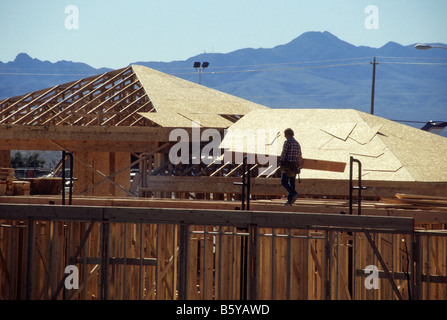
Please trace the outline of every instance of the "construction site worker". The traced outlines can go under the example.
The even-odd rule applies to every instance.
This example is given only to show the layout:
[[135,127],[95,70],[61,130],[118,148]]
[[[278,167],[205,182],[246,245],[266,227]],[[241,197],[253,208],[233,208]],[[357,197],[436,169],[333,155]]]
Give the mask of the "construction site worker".
[[281,178],[281,182],[282,186],[286,189],[288,193],[287,200],[283,205],[291,205],[295,202],[298,197],[298,192],[296,191],[295,184],[296,175],[299,173],[300,167],[300,161],[302,161],[301,147],[298,141],[294,137],[294,132],[291,128],[287,128],[284,133],[286,140],[283,145],[282,153],[279,159],[279,163],[281,167],[282,174]]

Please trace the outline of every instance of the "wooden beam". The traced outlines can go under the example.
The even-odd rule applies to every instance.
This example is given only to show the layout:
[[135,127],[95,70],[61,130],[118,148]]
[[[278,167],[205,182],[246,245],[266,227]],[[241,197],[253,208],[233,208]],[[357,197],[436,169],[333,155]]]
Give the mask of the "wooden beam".
[[[131,197],[113,197],[107,196],[103,197],[93,196],[86,197],[73,195],[72,205],[83,206],[116,207],[170,208],[189,209],[207,209],[232,210],[241,203],[231,201],[207,200],[184,200],[180,199]],[[311,213],[319,214],[323,213],[330,214],[337,214],[341,212],[347,212],[349,204],[347,200],[322,199],[304,199],[300,198],[293,206],[282,206],[283,201],[279,199],[269,200],[253,200],[249,203],[252,211],[271,211]],[[362,215],[373,216],[383,216],[406,217],[414,218],[416,223],[421,224],[428,223],[443,224],[447,224],[447,216],[445,212],[434,209],[424,211],[412,209],[393,209],[378,207],[376,201],[362,201]],[[47,204],[51,201],[53,203],[58,204],[62,203],[61,197],[54,195],[40,196],[4,196],[0,197],[0,203],[7,204]]]
[[[117,96],[123,91],[137,83],[138,83],[138,80],[135,80],[129,84],[125,87],[121,89],[118,90],[115,86],[109,89],[102,94],[104,94],[110,91],[112,91],[110,96],[105,99],[105,100],[94,107],[87,112],[87,114],[91,114],[95,112],[97,110],[102,110],[105,105],[109,104],[109,102]],[[135,76],[132,74],[126,78],[122,80],[124,82],[131,79],[131,78]],[[91,120],[90,122],[85,125],[89,125],[95,120]],[[73,123],[75,126],[78,120]],[[99,121],[102,122],[102,121],[103,120]]]
[[[37,93],[34,92],[32,92],[18,98],[21,98],[19,99],[15,102],[14,102],[10,105],[6,107],[2,107],[2,110],[0,110],[0,117],[7,117],[7,115],[11,110],[12,112],[15,110],[16,106],[20,104],[20,103]],[[2,100],[2,104],[6,102],[6,100],[4,100],[3,102]],[[11,100],[10,98],[9,100]]]
[[62,90],[57,92],[56,94],[48,99],[44,103],[39,103],[37,107],[32,110],[32,112],[29,112],[14,122],[13,124],[24,124],[26,120],[31,118],[28,123],[30,124],[34,123],[38,123],[40,118],[44,116],[45,114],[50,112],[54,110],[57,106],[65,102],[68,98],[68,97],[64,99],[52,106],[48,108],[44,111],[41,109],[59,96],[62,95],[73,87],[79,83],[83,81],[81,79],[74,82]]
[[20,113],[24,108],[29,107],[37,100],[41,97],[43,96],[43,97],[47,95],[49,93],[55,90],[58,86],[54,86],[46,91],[41,95],[38,96],[28,103],[27,103],[23,106],[22,106],[17,109],[12,113],[7,116],[0,121],[0,124],[3,124],[8,122],[7,120],[15,116],[15,115]]
[[[312,159],[304,158],[303,165],[303,169],[319,170],[337,172],[344,172],[346,167],[346,163],[344,162],[332,161],[326,160]],[[247,156],[255,162],[252,164],[266,165],[264,164],[260,164],[257,160],[258,157],[254,154],[245,153],[229,151],[230,150],[225,150],[224,154],[225,156],[225,162],[230,161],[234,163],[238,162],[239,163],[244,156]],[[279,166],[279,157],[276,156],[276,162]]]
[[140,141],[163,142],[169,141],[169,135],[173,128],[147,127],[126,127],[104,126],[39,126],[17,125],[0,125],[0,139],[31,140],[85,140],[108,141]]
[[[156,192],[182,192],[186,191],[190,192],[209,193],[241,193],[241,187],[234,185],[234,182],[240,182],[242,178],[226,177],[189,177],[167,176],[150,176],[148,180],[148,187],[144,190]],[[364,185],[369,189],[362,191],[362,196],[371,198],[392,197],[397,193],[407,193],[446,196],[447,192],[447,182],[410,182],[388,181],[364,181]],[[301,178],[300,183],[295,186],[300,195],[316,196],[340,196],[345,197],[349,196],[349,185],[348,180],[308,179]],[[256,195],[286,195],[285,189],[281,185],[279,178],[251,178],[251,194]]]
[[[68,111],[71,111],[68,115],[55,125],[60,125],[62,124],[72,117],[73,110],[70,108],[74,105],[79,103],[86,98],[91,95],[95,92],[101,92],[97,96],[87,103],[82,105],[77,111],[82,110],[89,106],[100,98],[107,93],[109,89],[103,92],[102,93],[101,89],[106,87],[106,85],[115,80],[127,72],[132,68],[131,67],[126,68],[120,69],[118,73],[112,77],[106,80],[97,87],[91,87],[90,92],[79,99],[74,101],[69,107],[65,108],[58,114],[62,115]],[[103,74],[102,77],[104,77],[108,74]],[[45,124],[48,120],[43,123]]]
[[313,228],[317,229],[328,228],[335,229],[337,228],[362,231],[370,229],[382,232],[410,233],[414,231],[414,218],[391,217],[357,216],[350,215],[274,212],[228,210],[141,208],[117,207],[99,207],[48,205],[0,204],[0,219],[27,219],[31,217],[35,220],[88,221],[101,221],[105,219],[110,223],[119,222],[201,225],[224,226],[230,226],[270,228]]
[[303,169],[319,170],[326,171],[339,172],[343,172],[345,171],[346,163],[342,162],[331,161],[323,160],[310,159],[304,158],[303,165]]
[[30,150],[53,151],[62,151],[58,147],[53,144],[52,141],[56,142],[57,144],[66,146],[70,151],[77,152],[84,152],[87,150],[93,152],[139,152],[150,152],[157,143],[158,142],[130,141],[101,141],[81,140],[77,141],[71,140],[26,140],[8,139],[6,140],[0,139],[0,149],[9,150]]

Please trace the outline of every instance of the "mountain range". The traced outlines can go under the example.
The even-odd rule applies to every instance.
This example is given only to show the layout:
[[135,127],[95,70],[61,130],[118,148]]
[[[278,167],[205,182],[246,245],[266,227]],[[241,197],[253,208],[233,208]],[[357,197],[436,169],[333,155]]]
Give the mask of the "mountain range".
[[[390,42],[379,48],[353,45],[340,39],[328,32],[307,32],[287,43],[271,48],[246,48],[227,53],[204,53],[182,61],[161,62],[151,61],[140,61],[129,63],[142,65],[219,90],[273,108],[351,108],[370,113],[371,109],[371,96],[373,67],[375,66],[375,75],[374,114],[393,120],[404,121],[413,126],[420,127],[424,124],[410,121],[426,122],[430,120],[447,121],[447,51],[438,49],[424,50],[416,50],[413,45],[404,46],[395,42]],[[0,62],[0,100],[97,74],[110,71],[109,68],[96,69],[84,63],[64,61],[54,63],[31,58],[27,53],[19,53],[13,62]],[[193,68],[194,62],[209,62],[209,66],[203,70]],[[377,64],[371,64],[376,59]]]

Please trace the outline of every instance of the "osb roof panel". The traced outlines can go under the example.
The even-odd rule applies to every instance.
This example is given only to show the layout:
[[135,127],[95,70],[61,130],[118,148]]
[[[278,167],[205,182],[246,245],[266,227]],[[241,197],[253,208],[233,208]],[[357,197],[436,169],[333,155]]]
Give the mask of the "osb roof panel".
[[149,112],[147,113],[138,113],[142,116],[150,120],[163,127],[174,127],[181,128],[179,127],[190,128],[196,126],[211,128],[227,128],[233,123],[219,115],[215,114],[191,114],[187,113],[167,112]]
[[[279,135],[276,146],[276,155],[280,155],[284,140],[283,131],[289,127],[294,130],[296,139],[300,142],[304,158],[349,162],[350,155],[360,160],[362,164],[362,173],[365,179],[376,180],[405,181],[447,181],[447,139],[443,137],[375,116],[354,110],[346,109],[275,109],[273,110],[258,110],[251,112],[229,128],[227,135],[222,143],[222,147],[235,148],[239,151],[245,151],[244,147],[235,144],[233,136],[237,136],[236,128],[242,132],[245,128],[271,130]],[[346,169],[344,173],[334,173],[312,170],[302,170],[302,177],[313,178],[343,179],[348,177],[350,169]],[[262,153],[263,148],[258,141],[255,146],[250,146],[251,152],[256,149]]]
[[192,125],[191,120],[188,119],[175,112],[167,113],[152,112],[149,112],[145,113],[138,113],[142,116],[150,120],[163,127],[191,127]]
[[157,112],[168,112],[177,111],[181,113],[204,113],[245,115],[252,110],[259,109],[269,109],[266,107],[210,88],[209,88],[143,66],[133,65],[132,67],[138,78],[145,89]]
[[230,121],[217,114],[207,114],[201,113],[199,114],[181,114],[184,116],[192,120],[197,123],[202,127],[213,128],[227,128],[233,124],[234,123]]
[[341,123],[329,124],[324,125],[319,129],[335,137],[344,141],[346,141],[346,140],[354,129],[358,122],[354,122],[350,123],[346,122],[345,123]]
[[360,115],[369,123],[373,125],[383,124],[379,131],[378,136],[401,162],[410,173],[415,177],[417,181],[431,181],[435,177],[441,181],[447,181],[447,138],[438,135],[405,125],[396,124],[392,121],[366,114]]

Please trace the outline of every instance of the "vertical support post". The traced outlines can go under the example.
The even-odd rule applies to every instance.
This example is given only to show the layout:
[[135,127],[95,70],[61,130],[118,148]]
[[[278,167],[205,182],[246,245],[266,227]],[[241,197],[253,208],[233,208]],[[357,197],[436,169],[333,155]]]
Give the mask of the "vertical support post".
[[242,171],[243,169],[242,184],[242,210],[245,210],[245,204],[246,186],[246,177],[247,157],[244,157],[243,160],[243,166]]
[[327,230],[326,233],[326,258],[327,262],[326,281],[326,300],[331,300],[332,298],[332,288],[331,286],[332,282],[332,278],[333,256],[333,234],[332,230]]
[[65,162],[66,156],[66,151],[64,150],[62,150],[62,205],[65,205],[65,185],[66,181],[65,176],[66,166]]
[[221,301],[222,291],[222,244],[223,230],[223,226],[219,226],[218,241],[217,249],[218,251],[217,261],[217,266],[218,270],[217,277],[218,288],[217,293],[217,299]]
[[179,231],[179,266],[178,271],[179,273],[178,278],[179,278],[178,282],[179,292],[178,294],[179,300],[187,300],[187,283],[188,285],[187,276],[188,258],[189,254],[188,250],[189,246],[189,241],[188,232],[189,226],[184,224],[180,224]]
[[[352,245],[351,252],[352,270],[356,270],[357,260],[357,258],[356,260],[358,250],[357,249],[357,239],[359,239],[359,237],[357,233],[352,233],[352,239],[351,241]],[[352,272],[351,282],[352,284],[351,297],[352,301],[356,299],[356,277],[354,272]]]
[[423,265],[422,252],[422,246],[421,235],[414,234],[414,239],[412,242],[413,246],[412,247],[412,252],[411,256],[412,256],[411,266],[412,270],[411,274],[413,274],[412,280],[413,288],[413,300],[420,300],[422,297],[422,269]]
[[[143,232],[144,224],[140,222],[140,229],[139,227],[140,232],[139,239],[140,244],[139,253],[139,268],[138,295],[138,299],[142,301],[143,293],[143,258],[144,260],[143,253]],[[158,231],[157,233],[157,243],[158,241]],[[157,257],[158,259],[158,255],[157,253]],[[158,249],[158,244],[157,247]]]
[[[248,235],[244,234],[241,234],[240,260],[240,300],[247,300],[247,288],[248,282],[247,284],[248,265],[247,267],[248,259]],[[249,228],[239,228],[239,230],[247,232],[251,232]]]
[[247,188],[246,193],[247,193],[246,198],[247,196],[247,210],[250,210],[250,195],[251,189],[250,191],[251,181],[251,174],[250,169],[251,171],[251,164],[250,166],[247,162],[247,157],[244,158],[245,162],[245,167],[244,171],[247,170],[247,179],[246,183]]
[[[144,188],[147,187],[148,181],[148,171],[147,154],[142,154],[140,155],[139,168],[139,172],[141,176],[140,184],[140,188]],[[140,197],[146,197],[146,194],[144,194],[148,191],[140,191]]]
[[122,284],[123,282],[122,291],[122,299],[125,300],[126,298],[126,283],[127,259],[127,223],[125,222],[123,222],[123,229],[124,227],[123,236],[123,255],[124,259],[123,264],[123,273]]
[[26,264],[26,300],[32,300],[33,278],[33,268],[34,246],[34,219],[31,217],[28,218],[27,241],[27,250],[26,255],[27,253]]
[[69,205],[72,205],[73,187],[73,155],[70,153],[68,153],[68,154],[70,158],[70,176],[69,193]]
[[291,280],[291,242],[292,234],[291,229],[288,229],[287,239],[286,248],[286,296],[286,300],[290,300],[290,294],[291,288],[290,284]]
[[257,299],[257,281],[258,259],[258,229],[254,226],[249,227],[249,239],[250,237],[249,246],[249,267],[250,273],[249,278],[249,282],[248,287],[249,285],[248,299],[253,300]]
[[63,150],[62,153],[62,205],[65,205],[65,189],[66,179],[65,175],[66,167],[66,163],[65,163],[67,155],[70,157],[70,174],[69,195],[69,205],[73,204],[72,203],[73,177],[73,155],[70,153]]
[[110,223],[106,219],[102,221],[101,230],[101,266],[100,289],[100,299],[104,300],[108,300],[109,288],[109,265],[110,259],[109,254],[110,254],[109,250],[110,244]]

